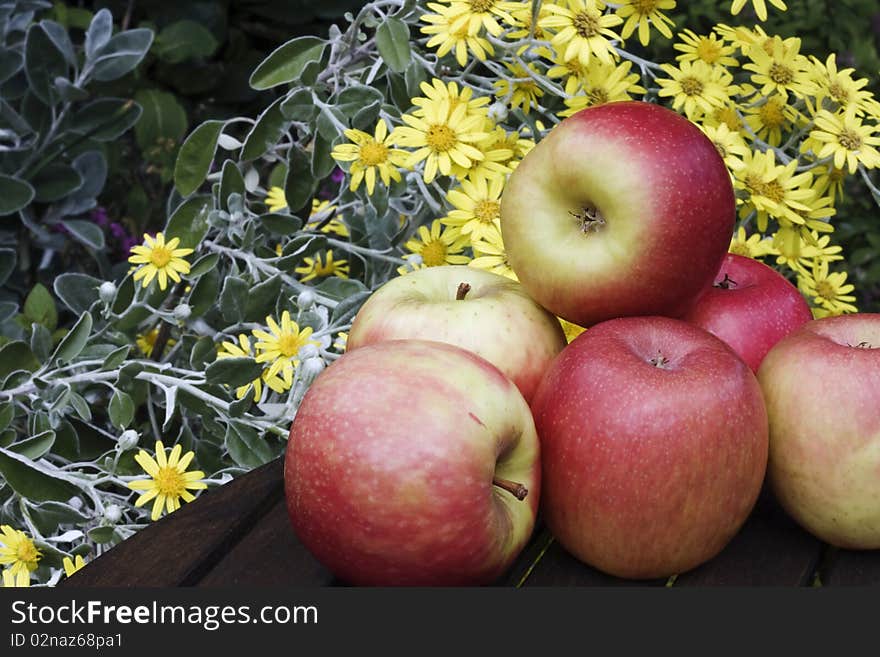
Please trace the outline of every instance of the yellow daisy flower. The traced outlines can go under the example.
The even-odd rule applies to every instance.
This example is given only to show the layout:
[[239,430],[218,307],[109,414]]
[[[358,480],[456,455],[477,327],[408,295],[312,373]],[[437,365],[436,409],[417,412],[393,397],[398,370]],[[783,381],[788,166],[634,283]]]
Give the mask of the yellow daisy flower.
[[437,56],[442,57],[453,51],[457,62],[462,67],[466,67],[469,51],[480,61],[485,61],[488,55],[494,55],[494,49],[491,43],[476,32],[471,32],[467,21],[458,21],[458,9],[453,7],[434,2],[428,2],[427,7],[437,13],[427,13],[422,15],[420,20],[430,24],[420,28],[420,32],[427,35],[431,35],[426,44],[427,48],[437,48]]
[[505,182],[504,178],[497,177],[490,180],[482,179],[474,181],[462,180],[459,187],[449,191],[446,198],[454,208],[440,221],[443,225],[453,227],[462,235],[469,235],[471,241],[484,239],[500,230],[500,198]]
[[[765,0],[751,0],[752,5],[759,20],[765,21],[768,15]],[[738,15],[742,10],[746,4],[747,0],[733,0],[731,7],[731,15]],[[782,11],[786,11],[787,7],[782,0],[769,0],[770,4]]]
[[512,24],[514,20],[509,11],[518,8],[520,3],[507,0],[453,0],[450,5],[450,10],[455,16],[452,25],[453,30],[465,25],[470,33],[476,33],[483,29],[493,36],[500,36],[503,29],[496,19],[501,18],[506,24]]
[[151,478],[132,481],[127,484],[129,488],[136,491],[143,491],[135,502],[137,508],[153,500],[151,519],[156,522],[164,512],[171,513],[181,507],[181,501],[190,502],[196,497],[189,491],[207,489],[207,484],[202,481],[206,474],[201,471],[186,471],[195,454],[192,450],[182,455],[182,448],[180,444],[175,445],[167,456],[162,441],[157,441],[155,445],[155,458],[143,449],[135,456],[135,460]]
[[870,112],[876,102],[873,98],[873,93],[863,88],[869,84],[868,78],[853,79],[852,74],[856,71],[852,68],[837,69],[836,54],[832,52],[824,63],[811,55],[812,73],[817,88],[815,94],[815,112],[829,104],[825,109],[836,110],[849,108],[852,104],[856,105],[856,113],[861,115],[865,112]]
[[[136,335],[136,345],[143,354],[148,357],[152,355],[152,352],[159,334],[159,327],[156,327],[145,333]],[[166,342],[166,349],[176,344],[176,340],[169,338]]]
[[564,100],[567,109],[558,113],[562,117],[569,116],[586,107],[599,105],[616,101],[632,100],[635,94],[645,94],[645,88],[639,85],[640,76],[636,73],[630,73],[632,62],[626,61],[617,64],[613,63],[607,64],[599,60],[593,60],[584,71],[581,81],[583,92]]
[[467,265],[504,276],[513,280],[519,280],[509,263],[501,233],[497,232],[488,234],[485,239],[473,241],[472,246],[474,253],[474,257]]
[[425,113],[424,107],[439,104],[443,99],[447,101],[450,112],[454,110],[460,105],[465,105],[467,109],[467,114],[478,114],[485,117],[487,113],[486,107],[490,101],[489,96],[482,96],[474,97],[472,88],[463,86],[461,88],[455,80],[445,83],[437,78],[432,78],[431,82],[424,81],[420,83],[420,89],[425,96],[412,98],[410,102],[417,107],[412,112],[413,116],[422,117]]
[[677,61],[702,61],[711,66],[738,66],[738,61],[734,56],[736,48],[717,38],[715,34],[703,35],[698,35],[689,29],[685,29],[677,35],[681,43],[674,43],[673,48],[683,54],[675,56]]
[[423,175],[425,182],[431,183],[438,174],[450,175],[454,164],[468,169],[474,161],[482,160],[485,155],[473,144],[485,138],[484,117],[477,115],[468,115],[466,105],[460,104],[450,111],[448,100],[444,99],[439,102],[423,105],[424,116],[420,117],[405,113],[401,118],[408,125],[396,127],[391,136],[393,143],[406,147],[412,147],[418,149],[407,158],[406,166],[412,167],[424,160]]
[[[442,226],[440,220],[434,220],[429,228],[423,225],[418,227],[417,235],[408,240],[405,244],[406,249],[411,253],[420,256],[423,267],[431,267],[449,264],[466,264],[471,258],[461,254],[469,240],[467,236],[463,236],[456,230]],[[401,273],[408,271],[404,265],[397,270]]]
[[301,281],[306,282],[313,279],[334,276],[341,278],[347,278],[350,271],[350,267],[346,259],[334,260],[333,251],[329,249],[323,259],[320,253],[316,254],[314,258],[306,256],[303,260],[304,264],[295,268],[296,273],[302,275]]
[[649,44],[650,37],[649,28],[653,25],[666,39],[672,39],[672,33],[669,26],[674,24],[672,20],[665,15],[662,11],[674,9],[676,5],[675,0],[620,0],[615,13],[626,21],[621,29],[621,38],[627,39],[638,29],[639,42],[645,47]]
[[401,181],[401,175],[397,167],[403,166],[407,155],[406,151],[389,147],[387,123],[382,118],[377,124],[373,136],[358,129],[348,129],[343,132],[352,143],[337,145],[330,155],[339,162],[352,162],[350,169],[351,178],[349,188],[352,192],[357,190],[361,182],[365,181],[367,193],[371,195],[374,191],[377,171],[386,188],[392,180]]
[[689,119],[694,120],[698,113],[709,113],[715,108],[723,106],[736,91],[736,87],[732,85],[732,76],[722,67],[713,67],[700,60],[691,62],[681,62],[678,67],[668,64],[661,65],[662,70],[670,77],[655,80],[660,86],[659,97],[673,97],[673,109],[679,111],[683,109],[685,114]]
[[856,297],[851,294],[854,290],[854,285],[846,283],[847,272],[829,272],[828,260],[818,260],[813,263],[813,268],[809,275],[799,275],[799,287],[804,294],[812,298],[814,303],[819,308],[825,311],[821,316],[836,315],[847,313],[858,313],[858,308],[854,304]]
[[610,63],[616,55],[611,42],[620,38],[611,28],[623,23],[623,19],[615,14],[604,13],[606,5],[602,0],[569,0],[564,4],[546,4],[548,15],[538,23],[541,27],[555,33],[550,42],[565,61],[578,59],[583,66],[587,66],[593,56]]
[[15,587],[22,587],[29,586],[31,573],[37,569],[41,554],[30,537],[20,530],[14,530],[10,525],[1,525],[0,530],[0,566],[5,567],[3,576],[5,586],[7,578],[11,578]]
[[271,186],[265,199],[265,203],[268,209],[272,213],[276,213],[287,209],[288,205],[286,198],[285,191],[282,187],[276,186]]
[[745,217],[754,208],[757,212],[757,225],[760,232],[766,232],[769,216],[795,223],[802,221],[797,213],[811,209],[803,202],[814,195],[811,189],[812,175],[808,170],[797,175],[798,160],[793,160],[785,165],[776,165],[774,150],[768,150],[764,152],[752,151],[743,158],[743,165],[735,170],[734,188],[747,194],[746,202],[740,209],[740,216]]
[[698,124],[699,128],[713,143],[726,164],[730,170],[736,170],[744,166],[743,159],[750,154],[751,150],[743,138],[740,132],[731,130],[726,123],[719,123],[715,126],[710,125]]
[[797,273],[802,274],[811,270],[814,260],[838,261],[844,258],[841,254],[842,247],[830,244],[830,235],[820,235],[816,232],[805,232],[798,226],[781,226],[773,235],[773,244],[776,251],[776,264],[785,265]]
[[510,79],[499,79],[492,84],[496,89],[496,96],[502,99],[514,109],[522,107],[524,114],[528,115],[532,106],[538,105],[538,99],[544,95],[544,91],[528,71],[535,75],[539,74],[533,63],[525,67],[519,64],[504,63],[510,74]]
[[[236,388],[236,399],[243,399],[252,385],[254,401],[257,402],[262,398],[263,384],[279,394],[289,389],[285,382],[276,375],[270,375],[267,367],[262,372],[260,376],[249,383]],[[223,341],[217,353],[217,359],[235,357],[253,357],[253,352],[249,337],[244,334],[238,334],[237,342]]]
[[338,218],[334,217],[328,221],[325,220],[336,211],[336,206],[330,204],[330,200],[323,200],[313,199],[309,220],[304,227],[305,230],[317,230],[320,225],[320,232],[327,234],[335,234],[346,238],[350,236],[348,228],[344,222]]
[[24,575],[14,575],[11,569],[2,570],[2,580],[0,580],[0,587],[5,588],[13,588],[30,587],[30,578],[29,571],[25,571]]
[[838,168],[828,164],[820,164],[811,170],[816,177],[814,183],[814,188],[819,195],[827,195],[831,202],[831,206],[835,204],[838,198],[842,200],[844,191],[844,183],[848,171],[844,168]]
[[856,115],[856,105],[850,105],[843,114],[833,114],[827,110],[820,110],[814,118],[815,128],[810,134],[810,139],[820,145],[817,155],[820,159],[833,156],[833,166],[839,169],[847,168],[850,174],[855,173],[860,163],[870,170],[880,165],[880,154],[874,146],[880,145],[880,136],[876,136],[878,125],[864,125],[862,119]]
[[784,40],[778,36],[773,36],[761,48],[749,48],[748,56],[751,61],[743,65],[743,69],[752,71],[751,80],[759,89],[760,93],[766,97],[776,92],[785,96],[789,91],[802,98],[815,92],[816,87],[812,80],[809,60],[799,53],[801,42],[799,38],[792,37]]
[[308,344],[320,346],[317,341],[310,339],[313,331],[312,327],[306,327],[301,330],[296,322],[292,321],[289,312],[285,310],[282,314],[280,326],[271,316],[266,316],[266,322],[271,333],[260,329],[254,329],[251,334],[259,340],[254,346],[258,352],[255,360],[262,363],[271,362],[268,372],[268,377],[274,377],[280,372],[284,382],[289,388],[292,384],[293,372],[298,362],[297,356],[301,348]]
[[76,555],[73,560],[69,557],[64,557],[62,563],[66,577],[70,577],[75,573],[82,569],[85,565],[84,558],[80,555]]
[[744,227],[740,226],[737,229],[731,241],[728,252],[731,253],[754,259],[759,259],[769,255],[776,254],[776,250],[772,243],[772,239],[760,233],[754,233],[747,236]]
[[745,122],[756,136],[772,146],[781,146],[784,136],[792,130],[798,122],[803,121],[803,116],[787,101],[789,96],[775,93],[747,106],[744,110],[744,118]]
[[511,160],[521,152],[523,148],[522,141],[517,132],[507,133],[502,126],[496,126],[481,140],[473,144],[483,155],[482,160],[474,160],[468,168],[453,164],[452,174],[459,179],[467,179],[472,181],[505,178],[512,170],[510,164]]
[[180,282],[180,274],[188,274],[190,270],[190,264],[182,258],[194,252],[192,248],[177,248],[180,241],[176,236],[166,244],[163,233],[159,231],[154,238],[147,234],[144,235],[145,245],[139,245],[132,247],[131,251],[134,255],[130,256],[127,261],[139,266],[132,277],[136,281],[143,279],[142,287],[147,287],[155,276],[158,280],[160,289],[165,291],[169,278],[175,282]]

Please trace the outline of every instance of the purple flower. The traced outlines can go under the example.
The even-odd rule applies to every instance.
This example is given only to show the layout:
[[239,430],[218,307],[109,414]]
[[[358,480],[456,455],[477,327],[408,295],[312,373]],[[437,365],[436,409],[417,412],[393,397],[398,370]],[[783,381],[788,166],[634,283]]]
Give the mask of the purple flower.
[[335,167],[330,177],[333,182],[338,184],[342,182],[345,178],[345,174],[343,170],[339,167]]
[[105,207],[99,206],[94,209],[90,213],[92,221],[102,228],[106,228],[109,222],[109,218]]
[[110,223],[110,233],[118,240],[122,240],[128,236],[128,234],[124,227],[120,224],[116,222]]

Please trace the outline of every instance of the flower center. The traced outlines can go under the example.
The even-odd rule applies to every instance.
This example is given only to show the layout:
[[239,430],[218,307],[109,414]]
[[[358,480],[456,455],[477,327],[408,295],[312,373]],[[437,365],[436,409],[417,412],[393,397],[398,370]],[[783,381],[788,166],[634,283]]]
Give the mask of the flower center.
[[632,5],[636,13],[643,15],[647,15],[655,11],[659,0],[633,0]]
[[29,540],[24,540],[19,542],[15,554],[17,560],[26,564],[30,568],[31,565],[36,565],[39,554],[33,542]]
[[703,82],[692,76],[684,77],[680,82],[680,84],[683,94],[689,96],[693,96],[700,95],[704,88]]
[[168,496],[179,496],[185,489],[185,482],[181,473],[175,468],[166,466],[160,469],[155,478],[156,484],[160,494]]
[[836,296],[834,286],[826,280],[821,280],[816,282],[816,292],[818,297],[831,302]]
[[838,137],[838,142],[845,148],[850,151],[856,151],[861,147],[862,143],[861,137],[854,131],[845,128]]
[[477,203],[474,210],[474,215],[481,223],[490,224],[494,222],[500,215],[500,205],[497,201],[483,200]]
[[387,159],[388,153],[388,149],[385,145],[375,141],[370,141],[361,146],[359,153],[360,162],[365,166],[372,166],[384,163]]
[[726,124],[731,131],[738,132],[741,126],[741,121],[734,108],[730,106],[726,106],[719,109],[714,113],[714,117],[720,122]]
[[426,143],[434,152],[445,152],[450,150],[455,146],[456,138],[454,131],[447,124],[436,124],[430,126],[426,133]]
[[592,105],[600,105],[608,102],[609,96],[606,90],[602,88],[592,88],[587,93],[587,97]]
[[784,200],[785,194],[785,190],[777,181],[773,180],[764,184],[760,194],[774,202],[778,203]]
[[580,11],[574,16],[572,21],[574,29],[579,36],[585,39],[591,38],[595,36],[599,33],[599,22],[598,17],[584,11]]
[[786,85],[792,82],[794,78],[794,72],[789,67],[774,61],[769,70],[769,78],[775,83],[781,85]]
[[777,99],[771,99],[759,108],[758,114],[763,124],[769,128],[777,128],[782,126],[786,120],[782,110],[782,105]]
[[737,241],[732,244],[729,249],[729,252],[741,256],[750,257],[751,255],[748,245],[744,242]]
[[429,267],[440,266],[446,262],[447,250],[446,244],[440,240],[435,239],[425,243],[420,253],[424,264]]
[[164,246],[157,246],[151,250],[150,259],[151,264],[158,268],[163,268],[169,263],[172,257],[171,250]]
[[714,64],[719,58],[721,54],[721,49],[719,44],[707,38],[702,38],[698,44],[696,50],[698,57],[703,61],[709,64]]
[[836,102],[841,105],[845,105],[850,99],[849,91],[841,84],[836,81],[830,84],[829,89],[829,93]]
[[496,0],[469,0],[470,7],[473,13],[482,13],[490,11],[494,7]]
[[301,346],[300,340],[298,335],[288,333],[281,336],[278,341],[278,349],[282,356],[289,358],[296,356]]

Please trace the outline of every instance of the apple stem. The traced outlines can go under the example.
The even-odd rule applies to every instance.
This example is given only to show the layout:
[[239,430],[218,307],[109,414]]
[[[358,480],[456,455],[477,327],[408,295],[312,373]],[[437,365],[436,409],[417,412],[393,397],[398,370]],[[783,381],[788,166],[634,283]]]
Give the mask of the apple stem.
[[465,282],[461,282],[458,286],[455,299],[458,300],[464,300],[467,294],[471,289],[471,285]]
[[649,360],[649,363],[654,366],[662,369],[669,363],[668,359],[662,355],[662,353],[658,351],[658,355],[656,357]]
[[597,231],[606,224],[606,220],[596,206],[588,205],[583,207],[578,211],[569,211],[569,214],[577,219],[580,224],[581,231],[585,234],[592,232]]
[[725,289],[729,289],[737,286],[738,284],[736,281],[729,277],[730,276],[725,272],[723,280],[719,281],[720,282],[714,284],[714,287]]
[[528,489],[523,485],[519,483],[495,477],[492,484],[509,492],[519,500],[524,500],[528,493]]

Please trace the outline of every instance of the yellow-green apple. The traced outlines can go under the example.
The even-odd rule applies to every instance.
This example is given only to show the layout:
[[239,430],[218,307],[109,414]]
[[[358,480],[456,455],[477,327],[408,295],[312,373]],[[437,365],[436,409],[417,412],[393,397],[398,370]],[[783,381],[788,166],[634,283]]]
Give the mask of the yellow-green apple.
[[615,317],[639,315],[681,316],[706,287],[710,286],[729,245],[735,218],[735,198],[729,173],[714,144],[690,121],[669,109],[648,102],[622,101],[586,108],[557,124],[521,161],[510,177],[501,198],[501,230],[510,266],[535,301],[562,318],[584,327]]
[[799,290],[777,271],[756,259],[729,253],[723,261],[712,286],[705,291],[682,319],[705,329],[722,339],[756,372],[768,350],[781,339],[813,318],[809,305]]
[[766,356],[758,372],[767,407],[770,430],[768,481],[781,504],[797,522],[814,535],[835,546],[856,549],[880,549],[880,314],[865,313],[818,319],[804,325],[775,345]]
[[422,269],[390,280],[372,294],[358,312],[347,339],[347,349],[351,351],[363,345],[394,339],[421,339],[445,342],[472,351],[495,365],[516,384],[529,402],[547,366],[566,344],[565,336],[558,320],[530,297],[519,283],[503,276],[464,265],[449,265]]
[[759,385],[752,371],[723,341],[700,328],[677,319],[656,316],[612,319],[595,325],[574,340],[556,358],[540,384],[532,406],[542,450],[542,513],[547,525],[563,547],[580,560],[610,574],[633,579],[664,577],[690,569],[714,557],[744,524],[761,490],[767,461],[768,439],[767,417]]
[[510,566],[533,532],[540,494],[539,446],[530,410],[516,386],[491,363],[464,349],[435,341],[402,340],[377,343],[348,352],[322,372],[309,388],[291,426],[284,473],[287,507],[293,528],[304,545],[341,580],[355,585],[475,585],[492,583]]

